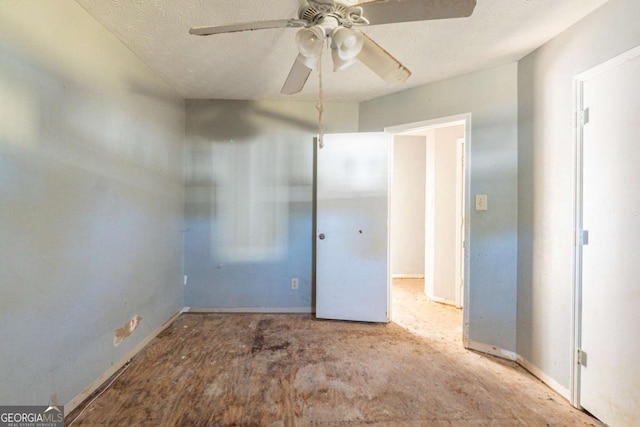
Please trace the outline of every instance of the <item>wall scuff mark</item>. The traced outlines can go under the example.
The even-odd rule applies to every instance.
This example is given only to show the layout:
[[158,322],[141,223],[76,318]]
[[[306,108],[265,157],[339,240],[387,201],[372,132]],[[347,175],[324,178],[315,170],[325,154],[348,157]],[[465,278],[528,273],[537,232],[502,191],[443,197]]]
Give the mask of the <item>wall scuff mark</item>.
[[142,319],[142,316],[137,315],[127,322],[121,327],[115,330],[113,341],[114,348],[120,345],[124,339],[131,335],[132,332],[138,327],[139,323]]

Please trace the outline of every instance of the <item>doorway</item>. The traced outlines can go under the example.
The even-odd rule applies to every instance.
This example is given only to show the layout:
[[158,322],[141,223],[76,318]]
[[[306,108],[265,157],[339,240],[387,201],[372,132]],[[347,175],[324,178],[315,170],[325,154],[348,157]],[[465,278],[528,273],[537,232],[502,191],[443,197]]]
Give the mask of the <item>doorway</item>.
[[[391,195],[390,242],[391,271],[393,283],[392,289],[403,302],[394,305],[394,310],[404,310],[407,301],[425,297],[429,300],[462,309],[464,305],[466,259],[464,243],[467,227],[465,218],[468,205],[466,192],[468,176],[465,159],[469,146],[464,142],[468,140],[470,115],[463,115],[384,129],[393,136],[393,159]],[[392,319],[399,319],[403,313],[392,313]],[[418,286],[422,295],[414,295]]]

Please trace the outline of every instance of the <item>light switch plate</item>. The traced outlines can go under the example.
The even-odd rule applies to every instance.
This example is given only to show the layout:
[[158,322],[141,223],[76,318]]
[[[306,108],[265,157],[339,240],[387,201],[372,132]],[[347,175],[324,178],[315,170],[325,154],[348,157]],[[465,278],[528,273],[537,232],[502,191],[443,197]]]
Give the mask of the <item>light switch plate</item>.
[[487,195],[485,194],[478,194],[476,195],[475,196],[475,210],[478,211],[484,211],[488,210],[488,204]]

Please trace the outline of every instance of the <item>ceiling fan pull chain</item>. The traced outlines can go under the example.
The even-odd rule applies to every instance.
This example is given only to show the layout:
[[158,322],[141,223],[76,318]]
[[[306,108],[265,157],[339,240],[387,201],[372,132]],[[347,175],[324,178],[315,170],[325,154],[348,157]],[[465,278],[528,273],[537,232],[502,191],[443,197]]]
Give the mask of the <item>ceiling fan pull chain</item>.
[[322,51],[325,49],[321,49],[320,54],[318,61],[319,88],[319,92],[318,101],[316,107],[318,111],[318,140],[320,150],[324,147],[324,143],[323,139],[324,135],[324,121],[323,117],[324,113],[324,106],[323,83],[323,78],[322,55]]

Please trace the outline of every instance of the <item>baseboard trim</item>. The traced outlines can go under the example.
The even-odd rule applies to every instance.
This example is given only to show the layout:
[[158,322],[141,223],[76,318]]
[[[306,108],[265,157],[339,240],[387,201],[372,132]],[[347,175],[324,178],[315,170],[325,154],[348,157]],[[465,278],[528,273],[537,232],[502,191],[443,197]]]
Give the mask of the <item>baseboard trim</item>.
[[505,359],[513,361],[517,361],[517,353],[503,349],[492,345],[486,344],[471,340],[467,340],[466,347],[471,350],[474,350],[479,352],[488,354]]
[[187,313],[266,313],[303,314],[311,314],[315,311],[310,307],[185,307],[184,312]]
[[517,358],[517,363],[522,366],[522,367],[540,380],[557,393],[571,403],[571,394],[570,389],[563,386],[535,365],[530,362],[526,359],[518,355]]
[[448,300],[425,293],[425,295],[429,300],[442,304],[458,307],[455,301]]
[[174,314],[160,326],[139,343],[120,360],[114,364],[82,391],[77,395],[71,399],[68,403],[64,405],[64,412],[65,416],[70,414],[74,410],[96,391],[99,388],[113,375],[123,367],[152,340],[169,326],[178,316],[184,312],[184,308]]
[[514,352],[502,349],[498,347],[470,340],[468,340],[465,347],[469,349],[492,355],[498,357],[509,360],[514,361],[519,365],[545,384],[551,389],[569,402],[571,402],[571,390],[563,386],[535,365],[530,362],[526,359]]
[[392,279],[424,279],[424,275],[416,274],[393,274],[392,277]]

